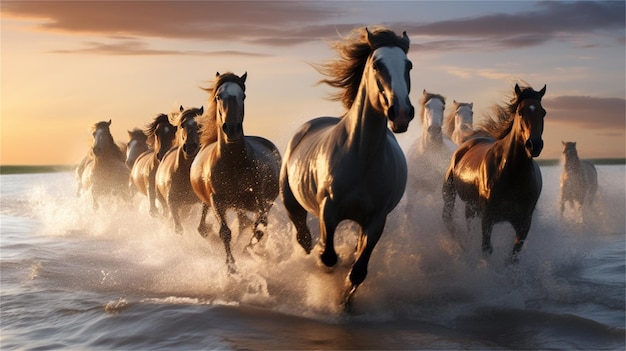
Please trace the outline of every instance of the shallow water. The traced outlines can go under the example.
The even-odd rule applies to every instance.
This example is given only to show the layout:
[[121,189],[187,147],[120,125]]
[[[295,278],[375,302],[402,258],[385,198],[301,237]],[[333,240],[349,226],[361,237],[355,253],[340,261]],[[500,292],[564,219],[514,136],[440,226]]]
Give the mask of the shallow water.
[[[354,224],[342,223],[336,238],[341,261],[332,271],[321,267],[315,254],[309,256],[299,247],[280,202],[271,211],[267,234],[251,251],[245,249],[251,235],[250,231],[235,236],[232,244],[239,274],[227,275],[223,245],[216,234],[204,240],[195,230],[200,208],[193,208],[182,236],[175,235],[168,222],[149,217],[147,200],[138,195],[131,207],[112,201],[94,214],[88,197],[76,198],[73,173],[0,175],[0,289],[1,317],[0,347],[4,350],[61,349],[519,349],[625,349],[625,275],[625,166],[598,166],[600,193],[589,217],[584,224],[572,210],[562,220],[557,210],[559,166],[543,166],[544,187],[534,218],[533,225],[517,266],[504,264],[513,244],[513,230],[506,224],[497,225],[493,235],[494,253],[488,258],[482,258],[477,222],[471,224],[471,234],[461,230],[460,243],[448,236],[441,221],[441,196],[408,189],[406,198],[389,217],[386,229],[371,259],[368,277],[355,296],[354,313],[347,316],[338,308],[356,239]],[[457,226],[465,228],[460,207],[456,209]],[[318,232],[315,218],[309,219],[315,236]]]

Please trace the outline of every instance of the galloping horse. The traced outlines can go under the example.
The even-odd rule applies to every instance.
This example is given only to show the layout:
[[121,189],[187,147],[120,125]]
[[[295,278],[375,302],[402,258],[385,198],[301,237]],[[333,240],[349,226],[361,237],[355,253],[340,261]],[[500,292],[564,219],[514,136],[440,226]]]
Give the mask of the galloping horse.
[[579,158],[576,147],[576,142],[562,142],[564,164],[560,179],[560,205],[561,215],[562,217],[565,209],[565,203],[568,202],[572,208],[578,205],[582,220],[585,216],[584,205],[592,205],[598,187],[597,172],[595,166],[590,162]]
[[133,166],[140,155],[145,152],[149,150],[148,137],[142,129],[137,128],[128,131],[129,140],[127,144],[126,153],[126,164],[128,168],[132,170]]
[[197,120],[204,112],[203,106],[199,108],[188,108],[183,110],[178,117],[175,124],[177,128],[177,139],[176,146],[169,150],[163,157],[157,169],[155,178],[157,189],[157,198],[164,209],[167,209],[173,221],[176,234],[182,234],[184,230],[180,220],[180,215],[179,211],[185,206],[193,205],[199,201],[197,197],[194,193],[189,178],[189,172],[191,164],[199,149],[199,126]]
[[424,90],[420,102],[420,112],[422,131],[421,135],[410,148],[407,155],[409,170],[409,175],[408,182],[410,189],[416,189],[428,192],[433,192],[439,188],[448,166],[450,158],[457,146],[447,137],[443,135],[442,128],[444,119],[445,99],[442,95],[431,93]]
[[83,186],[90,187],[92,196],[94,210],[99,208],[99,199],[104,196],[109,195],[114,195],[119,196],[126,201],[130,200],[130,194],[128,184],[130,171],[125,164],[126,158],[124,151],[115,142],[110,132],[111,120],[96,123],[92,127],[93,142],[90,151],[90,161],[86,162],[82,175],[82,182]]
[[[243,130],[246,73],[240,77],[231,73],[217,74],[214,86],[205,90],[210,94],[206,117],[208,121],[203,125],[201,141],[202,147],[191,166],[190,178],[193,189],[203,203],[202,215],[198,229],[201,235],[206,237],[208,232],[205,220],[210,205],[213,209],[217,220],[220,224],[219,234],[225,245],[227,269],[232,273],[236,271],[234,259],[230,249],[231,232],[226,221],[226,211],[233,208],[238,214],[240,227],[244,224],[245,211],[254,212],[253,236],[249,244],[254,244],[260,240],[264,234],[260,226],[266,227],[268,222],[268,214],[279,192],[279,176],[281,164],[281,156],[275,145],[267,139],[256,136],[245,136]],[[217,132],[217,143],[212,141]]]
[[147,195],[149,203],[149,211],[152,216],[156,216],[158,213],[156,206],[156,172],[161,160],[166,152],[171,149],[175,140],[177,128],[170,123],[169,116],[165,114],[159,114],[154,119],[147,127],[144,133],[150,141],[152,147],[141,154],[137,159],[131,171],[131,181],[141,194]]
[[410,41],[405,31],[401,37],[386,28],[376,28],[371,32],[367,28],[353,31],[345,42],[337,42],[334,47],[342,58],[317,67],[318,71],[329,78],[320,81],[343,90],[334,96],[334,100],[341,100],[347,110],[342,117],[319,117],[304,124],[289,141],[281,172],[281,197],[289,217],[296,227],[298,242],[308,254],[312,249],[312,238],[306,222],[308,213],[316,215],[320,222],[320,235],[321,261],[328,267],[334,266],[338,259],[334,246],[334,236],[337,225],[343,220],[354,220],[361,228],[356,254],[356,260],[349,274],[349,282],[342,303],[345,309],[350,309],[352,299],[358,287],[366,279],[368,263],[373,250],[383,232],[387,216],[399,202],[404,192],[407,179],[407,164],[403,153],[388,125],[395,134],[405,132],[414,116],[414,108],[409,100],[411,62],[407,57]]
[[454,100],[452,108],[448,114],[444,118],[443,130],[445,135],[449,137],[455,144],[459,145],[466,141],[468,137],[473,131],[473,103],[465,103]]
[[457,193],[465,203],[465,214],[467,219],[478,215],[482,222],[482,249],[485,254],[492,254],[491,234],[494,223],[506,221],[511,223],[516,233],[511,262],[515,262],[530,229],[533,213],[542,188],[541,171],[533,158],[539,156],[543,147],[542,135],[544,127],[544,119],[546,112],[540,102],[546,91],[545,86],[538,92],[529,87],[520,88],[517,83],[514,90],[515,95],[510,104],[505,107],[500,106],[496,108],[497,119],[489,119],[475,132],[474,136],[460,146],[453,155],[442,190],[444,202],[443,218],[449,229],[453,232],[452,217]]

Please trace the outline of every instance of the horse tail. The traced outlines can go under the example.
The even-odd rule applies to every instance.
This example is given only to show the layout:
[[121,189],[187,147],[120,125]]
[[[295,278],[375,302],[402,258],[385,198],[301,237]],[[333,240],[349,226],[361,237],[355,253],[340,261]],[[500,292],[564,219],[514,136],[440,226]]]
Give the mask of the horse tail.
[[452,218],[453,216],[455,203],[457,194],[456,189],[454,182],[454,166],[455,165],[451,164],[446,174],[443,185],[442,189],[443,203],[444,201],[442,217],[445,224],[449,231],[452,232],[454,231]]

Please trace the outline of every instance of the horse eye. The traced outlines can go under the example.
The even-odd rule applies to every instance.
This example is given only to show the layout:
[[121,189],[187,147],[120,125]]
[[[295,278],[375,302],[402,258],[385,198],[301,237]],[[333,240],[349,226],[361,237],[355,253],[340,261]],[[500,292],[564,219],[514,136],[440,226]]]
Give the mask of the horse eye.
[[374,71],[378,72],[380,70],[377,62],[374,62],[372,66],[372,67],[374,70]]
[[215,99],[216,97],[216,101],[218,101],[222,100],[222,97],[220,95],[216,95]]

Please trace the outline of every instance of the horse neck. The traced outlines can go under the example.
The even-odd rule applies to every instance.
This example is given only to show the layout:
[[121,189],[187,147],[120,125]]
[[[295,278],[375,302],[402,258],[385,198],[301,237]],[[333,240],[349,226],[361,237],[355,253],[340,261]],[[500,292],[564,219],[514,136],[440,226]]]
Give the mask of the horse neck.
[[500,146],[502,150],[500,169],[506,169],[515,171],[517,170],[532,166],[532,157],[528,155],[525,145],[525,141],[521,132],[521,118],[518,116],[514,116],[515,120],[511,129],[507,135],[494,143]]
[[246,158],[247,154],[247,146],[245,140],[245,135],[243,135],[238,141],[234,143],[230,143],[226,142],[226,137],[224,133],[220,130],[218,134],[216,150],[223,160],[228,162],[229,161],[241,162],[242,159]]
[[364,82],[362,81],[359,91],[352,106],[344,116],[341,122],[346,126],[346,130],[348,137],[348,143],[350,147],[358,150],[359,155],[367,159],[383,151],[382,144],[386,141],[387,135],[387,119],[385,115],[379,111],[375,110],[368,98],[367,90]]

